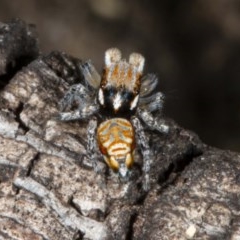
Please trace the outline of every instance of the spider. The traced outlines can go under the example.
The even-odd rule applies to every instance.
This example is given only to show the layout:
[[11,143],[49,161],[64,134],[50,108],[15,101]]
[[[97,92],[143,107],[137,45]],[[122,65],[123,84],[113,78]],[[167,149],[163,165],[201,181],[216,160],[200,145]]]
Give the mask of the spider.
[[[149,143],[142,124],[146,127],[152,130],[156,130],[162,133],[167,133],[169,129],[162,120],[157,120],[152,113],[158,111],[160,113],[163,107],[164,95],[160,92],[153,93],[159,81],[154,74],[148,74],[143,77],[143,71],[145,59],[140,53],[131,53],[128,60],[122,59],[120,50],[116,48],[110,48],[105,53],[105,65],[101,76],[89,60],[80,65],[84,78],[83,82],[71,86],[60,102],[60,108],[59,119],[63,121],[78,120],[89,120],[87,132],[88,136],[87,145],[87,152],[88,158],[92,160],[92,164],[95,171],[99,171],[97,162],[100,151],[109,168],[118,174],[119,178],[125,181],[129,179],[131,168],[134,162],[134,152],[136,145],[140,148],[143,159],[143,163],[142,170],[144,174],[143,187],[145,190],[149,190],[149,172],[153,156],[149,146]],[[74,104],[78,106],[75,111],[69,111]]]

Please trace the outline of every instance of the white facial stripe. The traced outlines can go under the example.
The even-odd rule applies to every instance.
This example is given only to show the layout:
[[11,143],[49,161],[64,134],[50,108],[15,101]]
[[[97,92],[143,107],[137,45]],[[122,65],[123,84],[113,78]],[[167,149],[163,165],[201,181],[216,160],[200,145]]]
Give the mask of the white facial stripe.
[[137,105],[139,97],[139,95],[137,95],[133,100],[131,103],[130,108],[130,110],[133,110]]
[[101,105],[104,105],[104,98],[103,91],[100,87],[98,94],[98,99]]
[[121,96],[118,92],[113,101],[113,104],[114,110],[118,110],[122,104],[122,101]]

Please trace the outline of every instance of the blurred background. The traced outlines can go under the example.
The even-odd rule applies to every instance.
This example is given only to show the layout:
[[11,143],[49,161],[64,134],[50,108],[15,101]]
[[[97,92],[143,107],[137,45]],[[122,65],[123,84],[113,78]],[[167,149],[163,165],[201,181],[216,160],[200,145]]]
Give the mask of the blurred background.
[[146,58],[146,65],[145,72],[152,72],[157,74],[159,78],[159,87],[166,95],[165,115],[172,118],[183,127],[195,131],[205,143],[221,148],[240,151],[240,16],[240,0],[187,0],[183,1],[175,0],[75,0],[64,1],[58,0],[47,1],[27,0],[0,0],[0,21],[7,21],[14,17],[18,17],[29,23],[36,25],[40,41],[40,48],[43,53],[48,53],[53,50],[60,50],[79,58],[92,60],[99,71],[103,64],[104,51],[110,47],[119,47],[127,58],[131,51],[140,51]]

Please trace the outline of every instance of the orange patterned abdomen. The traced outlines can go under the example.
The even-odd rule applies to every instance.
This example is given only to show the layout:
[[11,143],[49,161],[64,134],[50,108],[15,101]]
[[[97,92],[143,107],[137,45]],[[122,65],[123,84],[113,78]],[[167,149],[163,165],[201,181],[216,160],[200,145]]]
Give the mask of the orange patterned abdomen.
[[100,124],[97,131],[97,137],[100,150],[103,155],[105,160],[109,167],[113,169],[114,171],[118,171],[121,164],[124,164],[129,170],[133,163],[133,159],[132,154],[135,147],[134,138],[134,131],[132,125],[128,120],[121,118],[112,118],[114,119],[107,120]]

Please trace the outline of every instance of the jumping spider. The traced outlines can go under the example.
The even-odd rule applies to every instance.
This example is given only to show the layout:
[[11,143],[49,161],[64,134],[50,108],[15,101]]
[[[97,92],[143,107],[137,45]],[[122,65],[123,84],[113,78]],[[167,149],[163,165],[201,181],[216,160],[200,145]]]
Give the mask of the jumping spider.
[[[128,62],[121,58],[121,52],[116,48],[110,48],[105,53],[105,65],[101,77],[89,60],[80,66],[84,79],[83,83],[76,84],[70,87],[60,103],[61,111],[59,115],[60,120],[64,121],[73,120],[88,120],[88,139],[87,150],[88,158],[92,160],[93,167],[96,172],[98,171],[97,159],[99,149],[102,154],[105,161],[110,168],[119,175],[120,179],[127,180],[134,161],[133,153],[135,148],[135,139],[140,148],[143,158],[143,165],[142,169],[144,174],[143,189],[149,190],[149,172],[151,163],[153,156],[149,146],[148,139],[145,134],[140,119],[149,129],[156,130],[162,133],[168,133],[168,127],[162,122],[153,117],[152,112],[158,111],[161,112],[163,105],[164,97],[161,92],[153,93],[158,82],[157,76],[149,74],[142,77],[145,59],[141,54],[137,53],[130,54]],[[70,109],[74,103],[78,105],[78,109],[71,112],[62,112]],[[98,120],[100,124],[98,127]]]

